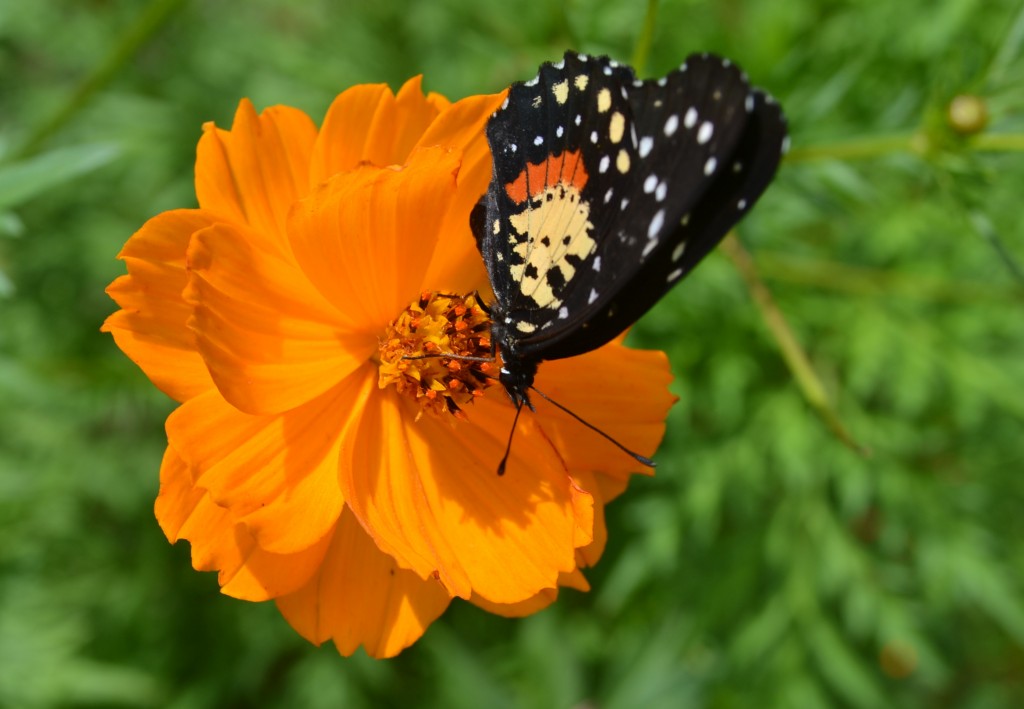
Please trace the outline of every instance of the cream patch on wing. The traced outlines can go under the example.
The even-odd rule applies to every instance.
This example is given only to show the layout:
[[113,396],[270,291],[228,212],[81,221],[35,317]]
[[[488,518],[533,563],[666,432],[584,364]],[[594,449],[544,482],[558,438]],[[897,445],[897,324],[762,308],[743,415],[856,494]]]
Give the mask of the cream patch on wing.
[[562,292],[576,274],[576,267],[567,257],[584,260],[596,250],[596,242],[591,236],[594,226],[589,219],[591,205],[582,199],[579,191],[575,186],[559,183],[548,187],[531,199],[528,208],[508,218],[514,233],[510,238],[513,249],[523,262],[510,266],[510,274],[518,286],[522,295],[529,298],[539,307],[555,309],[562,304]]

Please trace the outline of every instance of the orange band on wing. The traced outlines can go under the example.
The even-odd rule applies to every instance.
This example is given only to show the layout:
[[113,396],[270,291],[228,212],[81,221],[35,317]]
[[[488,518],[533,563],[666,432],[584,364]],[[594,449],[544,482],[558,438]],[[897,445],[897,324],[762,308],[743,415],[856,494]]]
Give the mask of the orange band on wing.
[[529,197],[533,197],[543,193],[545,189],[562,184],[573,187],[581,193],[586,184],[588,176],[579,151],[573,151],[550,157],[545,162],[538,164],[528,163],[526,169],[513,181],[505,185],[506,194],[517,204],[522,204]]

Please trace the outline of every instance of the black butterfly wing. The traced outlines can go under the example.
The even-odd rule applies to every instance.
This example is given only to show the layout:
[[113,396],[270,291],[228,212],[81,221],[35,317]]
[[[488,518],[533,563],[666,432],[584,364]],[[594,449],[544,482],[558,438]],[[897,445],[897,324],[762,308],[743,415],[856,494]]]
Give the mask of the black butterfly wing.
[[[601,346],[632,325],[699,263],[749,210],[771,182],[787,144],[785,120],[777,103],[764,93],[754,89],[743,103],[751,107],[732,151],[721,150],[704,160],[716,160],[714,173],[697,188],[699,197],[678,201],[685,207],[665,210],[666,225],[657,240],[642,232],[640,238],[646,237],[637,260],[636,251],[623,254],[613,269],[628,272],[628,282],[621,280],[611,288],[608,296],[595,302],[591,308],[577,311],[581,320],[575,332],[552,332],[550,337],[539,336],[521,344],[521,351],[527,354],[538,352],[541,359],[556,359],[578,355]],[[636,226],[620,225],[615,228],[636,237]],[[673,196],[669,188],[666,203]],[[645,192],[639,199],[650,198]]]
[[762,193],[777,169],[786,133],[781,111],[728,62],[710,55],[691,56],[681,68],[661,79],[640,82],[629,69],[604,58],[585,58],[568,52],[563,63],[543,65],[536,79],[512,87],[508,104],[491,119],[487,133],[494,157],[494,180],[473,221],[506,329],[515,334],[518,355],[539,360],[573,356],[605,344],[640,317],[705,256]]
[[[486,131],[493,158],[493,178],[488,191],[471,219],[500,309],[520,326],[519,332],[535,331],[557,317],[579,265],[596,253],[594,224],[588,217],[594,185],[588,174],[598,166],[587,167],[582,144],[591,137],[607,143],[612,112],[608,108],[612,101],[623,102],[617,92],[613,99],[611,89],[635,80],[630,68],[569,52],[561,62],[542,65],[536,78],[512,85],[507,100],[488,122]],[[599,112],[598,96],[606,110]]]

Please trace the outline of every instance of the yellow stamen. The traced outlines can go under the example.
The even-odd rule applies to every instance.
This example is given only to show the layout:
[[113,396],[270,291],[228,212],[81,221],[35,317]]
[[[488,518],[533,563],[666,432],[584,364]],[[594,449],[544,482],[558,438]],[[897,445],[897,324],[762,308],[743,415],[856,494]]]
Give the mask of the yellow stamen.
[[448,356],[490,358],[490,320],[473,294],[464,297],[424,292],[417,301],[410,304],[391,324],[381,341],[379,352],[380,363],[378,384],[381,389],[393,384],[399,392],[414,399],[423,410],[438,415],[447,413],[457,418],[466,418],[461,407],[470,403],[494,382],[495,362],[481,362],[453,359]]

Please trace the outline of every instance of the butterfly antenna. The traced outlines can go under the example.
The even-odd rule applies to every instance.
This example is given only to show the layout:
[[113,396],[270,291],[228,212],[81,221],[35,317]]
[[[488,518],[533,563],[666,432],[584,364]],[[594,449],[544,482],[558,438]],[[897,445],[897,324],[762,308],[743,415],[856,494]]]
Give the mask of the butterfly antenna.
[[522,402],[520,402],[516,408],[516,412],[507,442],[504,454],[497,468],[497,475],[502,476],[504,475],[508,458],[510,454],[512,439],[517,426],[517,423],[523,407]]
[[[530,389],[542,397],[542,398],[570,416],[580,423],[604,438],[642,465],[652,468],[656,467],[656,463],[648,457],[643,456],[628,448],[613,438],[608,434],[585,420],[575,413],[563,405],[552,399],[532,385]],[[503,459],[502,466],[505,464]]]

